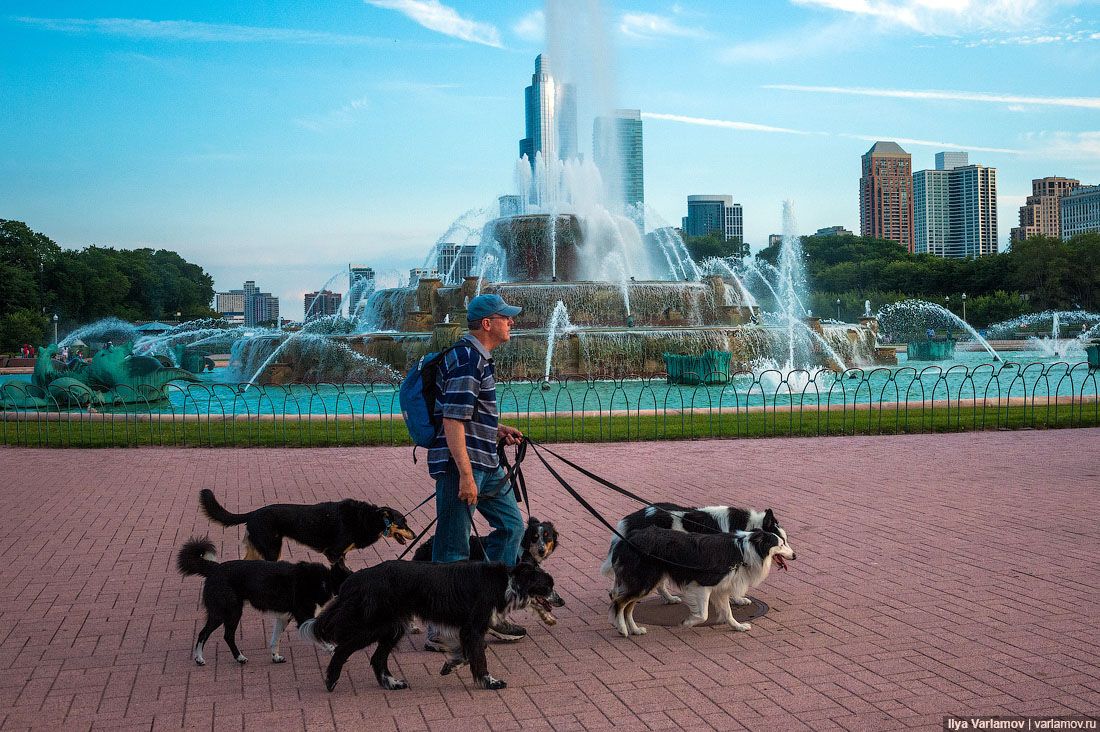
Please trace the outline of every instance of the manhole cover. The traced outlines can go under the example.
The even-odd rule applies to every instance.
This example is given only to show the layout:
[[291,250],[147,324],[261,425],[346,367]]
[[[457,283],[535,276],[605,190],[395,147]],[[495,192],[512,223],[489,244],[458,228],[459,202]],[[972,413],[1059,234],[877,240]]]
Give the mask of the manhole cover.
[[[633,614],[636,622],[642,625],[650,624],[661,626],[678,626],[690,615],[689,610],[686,604],[665,604],[658,596],[641,602],[636,606]],[[734,618],[740,622],[746,622],[765,615],[769,608],[763,601],[750,596],[751,604],[743,606],[734,606],[733,611]],[[712,599],[708,615],[708,620],[700,625],[712,626],[719,623],[719,616],[713,599]]]

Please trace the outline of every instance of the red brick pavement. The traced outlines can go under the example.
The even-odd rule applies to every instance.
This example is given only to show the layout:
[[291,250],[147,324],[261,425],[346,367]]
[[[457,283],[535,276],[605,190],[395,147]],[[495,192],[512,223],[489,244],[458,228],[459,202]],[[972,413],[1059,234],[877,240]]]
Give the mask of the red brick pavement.
[[[560,451],[644,496],[693,504],[726,503],[776,508],[800,556],[789,573],[777,573],[754,593],[772,608],[747,634],[714,628],[656,628],[631,640],[616,636],[606,618],[606,580],[598,574],[608,534],[557,487],[532,455],[526,464],[537,516],[553,519],[563,533],[562,549],[548,563],[568,604],[553,630],[528,622],[532,637],[516,645],[492,645],[489,668],[511,684],[502,693],[477,690],[467,674],[439,677],[440,658],[403,641],[394,660],[413,688],[389,693],[377,688],[364,653],[353,657],[335,694],[326,693],[320,679],[325,658],[289,631],[282,645],[290,663],[273,666],[263,648],[270,626],[256,611],[246,610],[238,642],[252,661],[236,665],[217,633],[207,646],[207,667],[195,667],[188,654],[202,618],[199,580],[175,574],[174,552],[187,537],[210,533],[224,558],[239,557],[239,530],[213,527],[197,513],[197,491],[210,486],[229,507],[253,507],[273,501],[308,502],[350,496],[410,508],[430,491],[423,463],[413,466],[408,448],[285,450],[266,449],[0,450],[4,519],[0,537],[0,721],[2,728],[239,729],[502,730],[658,729],[783,730],[939,728],[943,714],[1097,713],[1100,708],[1100,563],[1099,429],[916,436],[564,445]],[[634,507],[580,479],[575,482],[607,515],[617,517]],[[353,567],[397,555],[390,543],[352,556]],[[294,545],[289,558],[317,557]],[[410,518],[419,527],[426,522],[424,509]]]

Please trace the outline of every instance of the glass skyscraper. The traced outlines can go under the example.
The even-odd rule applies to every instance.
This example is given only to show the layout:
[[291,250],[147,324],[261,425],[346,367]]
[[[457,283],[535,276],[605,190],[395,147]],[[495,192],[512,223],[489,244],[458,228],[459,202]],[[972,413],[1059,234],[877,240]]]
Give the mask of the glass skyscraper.
[[593,126],[593,158],[603,177],[608,191],[608,202],[620,202],[624,208],[644,203],[643,142],[643,134],[640,110],[616,110],[613,116],[602,116],[595,118]]
[[532,77],[532,85],[525,88],[525,138],[519,141],[519,156],[526,155],[533,167],[536,154],[541,152],[544,159],[559,159],[564,160],[578,156],[576,91],[574,85],[556,82],[550,71],[548,63],[541,54],[535,58],[535,72]]

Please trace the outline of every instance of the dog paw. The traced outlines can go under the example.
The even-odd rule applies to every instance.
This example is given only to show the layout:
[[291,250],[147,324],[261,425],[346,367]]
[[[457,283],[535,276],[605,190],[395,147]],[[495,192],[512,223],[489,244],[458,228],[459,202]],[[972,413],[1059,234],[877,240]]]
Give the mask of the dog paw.
[[629,637],[630,633],[628,629],[622,627],[618,627],[620,628],[617,628],[617,632],[623,637]]
[[325,687],[328,692],[332,692],[337,684],[339,678],[332,678],[326,677],[325,682]]
[[751,624],[747,623],[740,623],[736,621],[730,624],[732,628],[736,631],[741,632],[745,632],[751,630]]
[[742,606],[746,606],[752,604],[752,600],[747,597],[735,597],[731,599],[731,605]]
[[678,596],[672,595],[663,598],[661,603],[668,605],[674,604],[678,604],[682,603],[682,598]]
[[407,689],[409,686],[406,681],[389,676],[383,676],[381,680],[381,686],[387,690],[396,690]]
[[506,688],[507,684],[504,680],[497,679],[488,674],[477,679],[477,683],[481,688],[489,690],[498,690]]
[[704,622],[704,618],[699,617],[695,616],[690,616],[680,623],[684,627],[694,627],[700,623]]
[[272,654],[272,659],[273,663],[280,664],[286,662],[286,658],[279,654]]
[[336,645],[329,643],[323,643],[321,646],[322,650],[330,655],[334,653],[336,649]]
[[205,660],[200,657],[196,657],[198,658],[194,658],[195,662],[198,666],[205,666],[206,664]]
[[247,663],[248,659],[247,658],[244,654],[239,654],[236,658],[237,662],[241,664],[243,664]]
[[635,635],[644,635],[648,632],[646,627],[642,626],[635,626],[632,632]]

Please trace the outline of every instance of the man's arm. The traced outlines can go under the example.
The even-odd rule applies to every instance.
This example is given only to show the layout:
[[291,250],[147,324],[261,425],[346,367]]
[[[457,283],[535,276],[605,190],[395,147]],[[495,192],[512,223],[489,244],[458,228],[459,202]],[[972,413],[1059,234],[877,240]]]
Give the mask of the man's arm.
[[473,476],[473,472],[466,445],[465,434],[466,423],[462,420],[447,418],[443,418],[443,429],[448,448],[455,463],[459,475],[458,498],[472,507],[477,501],[477,486]]

